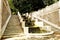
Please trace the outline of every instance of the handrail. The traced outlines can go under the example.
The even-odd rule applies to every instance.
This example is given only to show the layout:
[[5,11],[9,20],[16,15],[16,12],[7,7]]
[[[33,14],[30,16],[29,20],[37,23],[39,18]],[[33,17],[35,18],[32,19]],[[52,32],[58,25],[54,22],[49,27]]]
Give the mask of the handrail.
[[[60,8],[60,6],[59,6],[59,2],[57,2],[41,10],[35,11],[35,13],[33,12],[30,15],[36,18],[42,20],[44,22],[58,29],[60,29],[60,27],[57,25],[53,23],[50,22],[42,18],[40,18],[43,17],[43,16],[52,13],[52,12],[58,11],[59,12],[59,8]],[[32,15],[32,14],[34,14]],[[40,17],[38,18],[38,17]],[[49,10],[48,9],[49,9]],[[34,15],[35,14],[35,15]],[[51,17],[50,18],[51,18]]]
[[23,29],[25,26],[25,21],[23,21],[23,19],[20,13],[18,12],[18,13],[19,20]]
[[44,22],[60,30],[60,27],[59,26],[52,23],[46,20],[39,17],[33,16],[36,18],[43,21]]

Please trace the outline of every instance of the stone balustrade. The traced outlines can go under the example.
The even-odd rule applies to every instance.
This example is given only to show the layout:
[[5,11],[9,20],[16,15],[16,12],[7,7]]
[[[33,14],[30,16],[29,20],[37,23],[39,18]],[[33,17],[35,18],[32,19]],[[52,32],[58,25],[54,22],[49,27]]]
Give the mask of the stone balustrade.
[[8,23],[11,16],[11,13],[9,5],[7,0],[0,0],[0,30],[1,28],[0,33],[1,33],[0,37],[0,39],[3,34],[5,30]]
[[[59,12],[60,9],[59,2],[57,2],[49,6],[46,6],[48,7],[41,9],[43,10],[39,10],[31,13],[30,14],[33,18],[33,16],[37,17],[41,17],[41,18],[54,24],[58,26],[59,28],[60,26],[60,20],[59,22],[60,18],[60,10]],[[43,24],[46,25],[46,23]]]

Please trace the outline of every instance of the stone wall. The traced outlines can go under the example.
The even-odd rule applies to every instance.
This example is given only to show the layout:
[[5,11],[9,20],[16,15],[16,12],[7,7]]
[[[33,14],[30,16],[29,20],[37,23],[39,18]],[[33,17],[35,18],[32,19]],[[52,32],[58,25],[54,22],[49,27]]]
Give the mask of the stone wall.
[[1,25],[2,21],[1,23],[2,19],[1,21],[2,17],[1,15],[2,11],[2,3],[1,5],[2,1],[0,0],[0,38],[1,36]]
[[3,0],[3,5],[2,12],[3,10],[2,15],[2,28],[5,23],[10,14],[9,15],[8,7],[6,6],[8,6],[6,1]]
[[54,24],[59,25],[59,11],[57,10],[49,14],[43,16],[44,19]]
[[7,0],[0,0],[0,30],[1,28],[0,33],[0,39],[3,34],[5,30],[8,23],[11,16],[11,11]]

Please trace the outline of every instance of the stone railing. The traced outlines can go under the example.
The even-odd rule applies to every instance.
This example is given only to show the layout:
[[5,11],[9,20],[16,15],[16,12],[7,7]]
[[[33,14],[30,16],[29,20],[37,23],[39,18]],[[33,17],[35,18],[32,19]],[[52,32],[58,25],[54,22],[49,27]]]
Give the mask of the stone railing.
[[44,22],[45,26],[47,22],[48,23],[48,24],[53,26],[59,29],[60,29],[60,20],[59,22],[60,18],[60,14],[59,10],[60,8],[59,4],[60,2],[57,2],[53,4],[49,6],[48,6],[45,8],[44,8],[41,10],[36,11],[31,13],[30,15],[33,17],[33,16],[42,18],[43,20],[42,21],[46,22],[45,24]]
[[[44,26],[48,25],[47,24],[52,27],[54,27],[60,30],[60,27],[58,26],[59,22],[58,24],[59,20],[59,5],[58,7],[59,2],[58,2],[56,3],[55,3],[41,10],[40,10],[30,13],[30,15],[32,18],[36,18],[42,21],[43,23],[44,21]],[[18,11],[18,15],[21,23],[22,23],[22,27],[24,31],[24,34],[28,35],[26,36],[32,35],[37,36],[38,35],[42,36],[40,35],[44,35],[46,34],[39,34],[41,33],[37,34],[30,34],[29,31],[29,27],[25,27],[25,23],[22,18],[19,12]],[[54,33],[52,32],[48,33],[46,35]],[[27,15],[26,14],[26,16],[27,16]],[[54,23],[54,21],[55,21],[55,22]],[[55,24],[56,24],[56,25],[55,26]],[[53,31],[53,30],[52,29],[52,31]]]
[[1,32],[0,30],[1,35],[0,36],[2,36],[5,30],[8,23],[11,16],[11,11],[7,0],[0,0],[0,24]]
[[[30,37],[36,36],[39,37],[49,35],[55,33],[53,31],[45,33],[29,33],[29,28],[31,27],[26,27],[25,25],[25,21],[23,21],[23,18],[22,18],[20,13],[18,11],[18,15],[21,25],[22,28],[24,32],[23,36],[24,35],[27,37],[25,38]],[[28,14],[28,13],[27,12],[27,14]],[[26,16],[27,16],[27,15],[26,14]],[[42,22],[41,21],[41,23],[42,23]],[[37,27],[36,26],[36,28],[37,28]],[[50,28],[50,27],[49,26],[49,28]],[[49,31],[50,31],[50,30],[49,29]]]

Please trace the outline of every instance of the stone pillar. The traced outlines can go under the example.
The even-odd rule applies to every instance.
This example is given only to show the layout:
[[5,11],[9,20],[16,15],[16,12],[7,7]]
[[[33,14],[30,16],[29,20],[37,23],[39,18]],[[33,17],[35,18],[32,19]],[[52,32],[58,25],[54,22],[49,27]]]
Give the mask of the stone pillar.
[[28,33],[28,28],[30,27],[24,27],[24,34],[27,35],[28,35],[29,31]]

